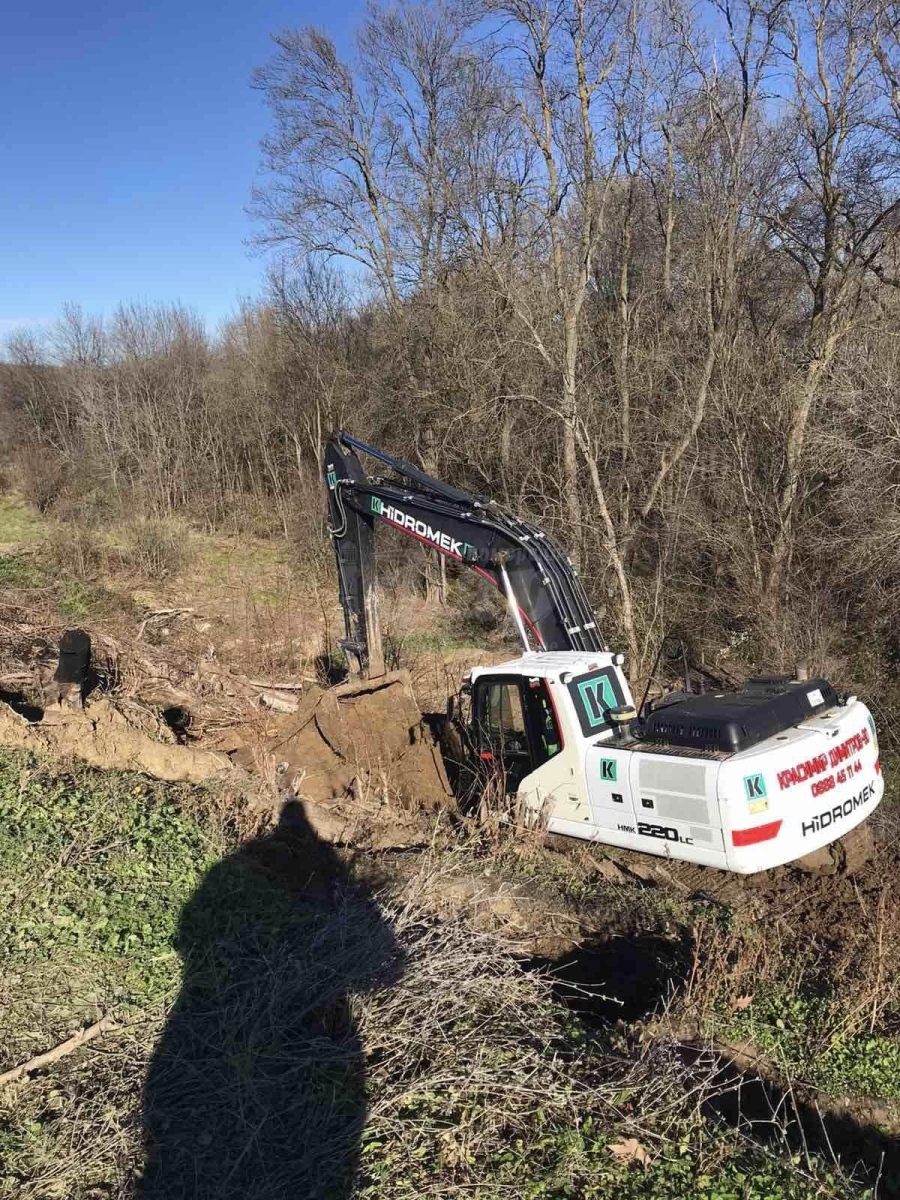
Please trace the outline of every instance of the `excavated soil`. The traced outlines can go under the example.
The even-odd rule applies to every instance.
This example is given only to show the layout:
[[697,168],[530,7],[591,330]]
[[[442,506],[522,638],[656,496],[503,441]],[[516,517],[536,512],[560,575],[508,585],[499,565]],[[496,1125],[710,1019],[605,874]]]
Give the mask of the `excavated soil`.
[[212,742],[216,749],[226,752],[236,764],[261,773],[274,772],[283,788],[321,803],[349,795],[361,799],[377,796],[401,809],[433,811],[450,805],[452,796],[438,747],[424,723],[407,672],[396,672],[373,681],[338,685],[328,690],[310,689],[296,714],[272,715],[263,725],[235,727]]
[[136,770],[166,781],[196,783],[227,776],[232,772],[232,764],[225,755],[202,749],[178,745],[162,721],[153,724],[152,732],[146,732],[147,716],[144,712],[129,715],[106,700],[99,700],[83,711],[60,707],[44,710],[30,708],[33,721],[7,704],[0,704],[0,744],[37,753],[77,758],[101,769]]
[[400,671],[371,683],[345,684],[331,689],[309,686],[296,712],[284,715],[249,708],[244,720],[206,738],[190,738],[191,712],[185,705],[155,710],[143,700],[105,696],[90,699],[82,711],[55,702],[42,706],[49,689],[0,693],[0,745],[63,758],[74,757],[102,769],[137,770],[166,781],[193,783],[222,782],[243,794],[260,816],[278,811],[286,799],[303,802],[309,822],[323,840],[374,850],[426,846],[434,824],[431,814],[454,805],[438,746],[422,720],[408,675]]
[[[633,885],[667,889],[679,897],[705,900],[753,919],[765,915],[774,920],[804,921],[813,933],[827,933],[838,939],[855,927],[852,912],[867,896],[876,897],[886,884],[900,878],[896,870],[900,862],[900,823],[887,807],[882,805],[872,817],[834,847],[833,851],[755,875],[743,876],[719,870],[606,846],[592,847],[591,853]],[[582,845],[572,839],[551,835],[546,841],[562,855],[583,855]]]

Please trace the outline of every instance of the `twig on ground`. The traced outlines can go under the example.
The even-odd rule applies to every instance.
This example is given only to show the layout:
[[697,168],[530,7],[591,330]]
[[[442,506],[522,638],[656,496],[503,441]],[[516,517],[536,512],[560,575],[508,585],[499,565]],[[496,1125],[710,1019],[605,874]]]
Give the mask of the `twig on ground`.
[[118,1028],[117,1024],[111,1017],[105,1017],[90,1026],[79,1031],[51,1050],[36,1056],[18,1066],[0,1074],[0,1087],[11,1084],[43,1067],[51,1064],[70,1054],[83,1045],[106,1032]]
[[277,712],[286,713],[292,713],[297,712],[300,704],[300,700],[290,697],[286,697],[277,695],[270,692],[262,691],[258,698],[258,703],[263,706]]
[[306,685],[310,683],[316,683],[317,679],[313,676],[301,676],[295,681],[271,682],[267,681],[236,676],[235,678],[256,687],[261,687],[273,690],[292,691],[298,691],[303,690]]

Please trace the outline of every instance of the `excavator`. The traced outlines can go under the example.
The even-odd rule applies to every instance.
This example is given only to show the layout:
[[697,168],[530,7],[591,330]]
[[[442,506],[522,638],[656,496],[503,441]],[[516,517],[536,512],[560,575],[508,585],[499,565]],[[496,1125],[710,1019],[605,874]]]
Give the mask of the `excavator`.
[[[637,709],[625,670],[625,655],[606,646],[584,588],[570,559],[543,530],[509,513],[495,501],[454,488],[342,431],[329,436],[323,453],[329,528],[335,554],[346,635],[341,644],[353,674],[371,678],[383,673],[378,622],[375,533],[380,524],[397,530],[474,572],[503,595],[523,649],[518,657],[497,665],[472,667],[464,677],[464,741],[476,766],[494,768],[526,824],[541,825],[550,832],[741,874],[753,874],[804,858],[844,838],[876,809],[884,790],[874,718],[857,696],[839,694],[825,678],[751,677],[737,693],[695,691],[685,657],[684,687],[650,702],[648,690]],[[379,473],[367,474],[360,455],[379,463]]]

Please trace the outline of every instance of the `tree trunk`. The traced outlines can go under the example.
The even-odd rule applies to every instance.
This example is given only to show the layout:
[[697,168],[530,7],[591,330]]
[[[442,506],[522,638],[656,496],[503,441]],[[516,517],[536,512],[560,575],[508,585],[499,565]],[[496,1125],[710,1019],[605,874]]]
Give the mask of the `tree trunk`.
[[792,547],[793,526],[800,483],[802,463],[810,412],[822,380],[828,369],[834,356],[838,338],[837,331],[832,331],[826,339],[819,353],[809,361],[798,387],[785,446],[785,464],[782,487],[778,499],[778,529],[773,545],[764,591],[764,602],[771,611],[777,608],[781,598],[786,567]]
[[426,557],[424,571],[426,603],[444,606],[446,602],[446,561],[444,556],[436,551],[426,550]]
[[583,543],[583,522],[579,488],[576,429],[577,417],[576,368],[578,339],[577,320],[576,316],[567,316],[565,323],[565,361],[563,371],[563,395],[562,399],[563,429],[562,481],[564,513],[569,527],[565,541],[570,548],[571,558],[576,567],[580,565]]
[[629,659],[629,673],[633,679],[639,674],[642,665],[631,594],[624,558],[618,543],[612,518],[606,498],[595,457],[585,436],[581,434],[577,440],[587,464],[595,501],[601,521],[603,547],[607,554],[615,576],[619,597],[619,614]]

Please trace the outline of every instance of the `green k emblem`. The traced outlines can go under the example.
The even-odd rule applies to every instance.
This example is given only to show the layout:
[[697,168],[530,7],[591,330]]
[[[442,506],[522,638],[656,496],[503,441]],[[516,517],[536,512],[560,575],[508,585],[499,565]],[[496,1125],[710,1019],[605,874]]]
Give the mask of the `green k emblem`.
[[601,773],[601,780],[605,782],[616,782],[617,778],[617,764],[615,760],[606,758],[600,759]]
[[587,680],[578,684],[578,690],[584,710],[591,725],[597,727],[605,725],[607,720],[606,714],[609,709],[616,707],[616,701],[612,686],[608,677],[601,677]]
[[756,800],[765,798],[767,794],[764,778],[762,774],[754,774],[744,777],[744,783],[746,798],[749,800]]

